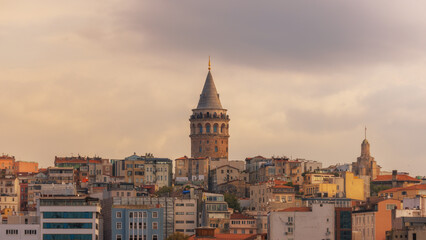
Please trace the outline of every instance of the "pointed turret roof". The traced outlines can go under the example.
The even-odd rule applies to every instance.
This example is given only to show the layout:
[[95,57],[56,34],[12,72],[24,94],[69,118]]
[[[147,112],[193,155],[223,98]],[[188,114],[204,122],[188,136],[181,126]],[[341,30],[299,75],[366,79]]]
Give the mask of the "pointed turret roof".
[[219,98],[219,94],[218,94],[210,71],[209,69],[207,76],[198,104],[197,109],[223,109]]

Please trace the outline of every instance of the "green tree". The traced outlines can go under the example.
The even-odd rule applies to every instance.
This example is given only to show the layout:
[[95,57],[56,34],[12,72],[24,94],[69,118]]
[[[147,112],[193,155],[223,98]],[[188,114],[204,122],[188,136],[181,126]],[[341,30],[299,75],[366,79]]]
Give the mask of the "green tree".
[[176,232],[174,233],[167,238],[167,240],[185,240],[189,239],[189,236],[188,236],[184,234],[179,232]]
[[224,196],[225,200],[228,204],[228,207],[233,208],[235,210],[241,211],[241,207],[237,197],[236,196],[236,195],[229,193],[225,193]]
[[170,196],[170,195],[173,191],[173,187],[170,187],[164,186],[160,188],[155,194],[160,197],[165,197]]
[[370,195],[373,196],[378,196],[378,193],[381,191],[386,190],[392,188],[388,186],[378,185],[372,184],[372,182],[370,182]]

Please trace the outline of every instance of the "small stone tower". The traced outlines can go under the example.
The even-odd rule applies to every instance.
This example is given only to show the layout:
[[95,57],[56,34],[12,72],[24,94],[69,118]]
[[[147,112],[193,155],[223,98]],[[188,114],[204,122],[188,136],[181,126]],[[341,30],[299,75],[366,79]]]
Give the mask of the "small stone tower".
[[372,181],[373,180],[379,175],[380,175],[380,166],[378,166],[376,162],[372,156],[370,154],[370,145],[367,139],[366,138],[366,134],[365,132],[365,137],[361,145],[361,153],[360,157],[357,158],[357,162],[354,162],[352,168],[355,175],[360,176],[370,176]]
[[229,123],[230,119],[227,114],[227,110],[222,107],[211,73],[210,60],[209,58],[209,69],[201,95],[196,109],[192,109],[193,113],[190,117],[190,127],[191,149],[191,156],[195,158],[202,157],[210,157],[211,159],[228,158]]

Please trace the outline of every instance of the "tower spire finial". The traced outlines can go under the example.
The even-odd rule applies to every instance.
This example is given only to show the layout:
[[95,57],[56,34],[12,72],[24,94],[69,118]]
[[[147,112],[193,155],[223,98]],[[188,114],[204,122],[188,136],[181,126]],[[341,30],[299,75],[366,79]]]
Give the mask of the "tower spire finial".
[[210,72],[211,68],[211,66],[210,55],[209,57],[208,69]]
[[366,138],[367,127],[365,125],[365,140]]

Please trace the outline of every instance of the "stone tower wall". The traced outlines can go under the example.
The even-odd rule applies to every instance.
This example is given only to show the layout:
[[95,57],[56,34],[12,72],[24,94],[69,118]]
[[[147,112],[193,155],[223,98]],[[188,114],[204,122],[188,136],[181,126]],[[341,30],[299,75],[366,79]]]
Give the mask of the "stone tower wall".
[[191,149],[191,156],[196,158],[201,157],[209,157],[213,159],[222,158],[228,158],[229,121],[229,117],[224,109],[212,110],[204,110],[200,111],[195,109],[193,114],[190,118],[190,127]]

